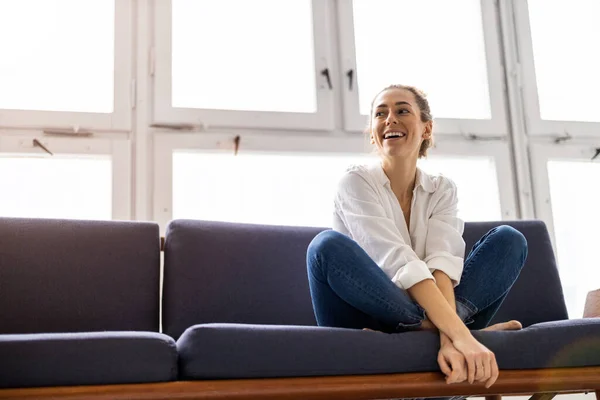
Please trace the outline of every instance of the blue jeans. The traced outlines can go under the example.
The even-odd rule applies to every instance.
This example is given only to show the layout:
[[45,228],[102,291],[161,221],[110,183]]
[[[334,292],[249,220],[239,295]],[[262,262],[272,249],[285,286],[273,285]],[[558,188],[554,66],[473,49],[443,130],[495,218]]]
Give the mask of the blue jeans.
[[[347,236],[329,229],[317,235],[310,244],[307,253],[308,276],[314,312],[319,326],[339,327],[359,329],[366,328],[392,333],[418,329],[425,317],[424,310],[403,290],[397,287],[358,244]],[[488,326],[520,273],[527,256],[527,243],[525,237],[518,231],[511,227],[504,225],[490,230],[475,244],[465,260],[461,282],[455,289],[457,313],[470,329],[481,329]]]

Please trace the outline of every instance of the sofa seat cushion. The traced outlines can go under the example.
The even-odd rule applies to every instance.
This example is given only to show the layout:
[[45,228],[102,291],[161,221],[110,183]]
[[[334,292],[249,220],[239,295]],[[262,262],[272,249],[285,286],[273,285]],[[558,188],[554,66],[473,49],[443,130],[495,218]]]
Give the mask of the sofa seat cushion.
[[[204,324],[193,326],[185,331],[178,341],[180,379],[203,379],[351,375],[438,371],[437,354],[439,347],[439,337],[437,333],[420,331],[395,334],[347,329],[315,327],[231,324]],[[570,320],[533,325],[520,331],[504,332],[474,332],[475,336],[495,353],[501,369],[526,369],[589,366],[600,366],[600,319]]]
[[175,380],[177,376],[177,355],[175,341],[167,335],[150,332],[95,332],[91,333],[15,334],[0,335],[0,388],[16,388],[48,386],[90,385],[161,382]]

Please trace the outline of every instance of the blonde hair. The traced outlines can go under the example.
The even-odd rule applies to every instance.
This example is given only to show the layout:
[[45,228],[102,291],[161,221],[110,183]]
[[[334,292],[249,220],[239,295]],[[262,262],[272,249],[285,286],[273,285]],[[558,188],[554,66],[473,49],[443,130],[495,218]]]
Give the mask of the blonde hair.
[[[380,91],[373,99],[371,103],[371,109],[369,119],[368,134],[371,134],[371,119],[375,99],[382,93],[391,89],[401,89],[409,91],[414,95],[417,104],[420,110],[421,121],[426,122],[433,121],[429,104],[426,94],[421,90],[413,86],[396,84],[392,84]],[[431,137],[427,139],[424,139],[419,150],[418,158],[426,157],[428,149],[433,146],[433,140]]]

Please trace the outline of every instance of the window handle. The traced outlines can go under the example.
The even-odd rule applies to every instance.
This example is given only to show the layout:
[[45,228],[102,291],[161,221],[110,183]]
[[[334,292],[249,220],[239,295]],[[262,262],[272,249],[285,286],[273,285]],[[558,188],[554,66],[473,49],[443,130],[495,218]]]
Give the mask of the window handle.
[[326,79],[328,84],[329,89],[331,90],[333,89],[330,75],[329,70],[330,69],[326,68],[321,71],[321,75],[325,76]]
[[39,147],[49,154],[53,156],[53,153],[37,139],[33,139],[33,146],[35,147]]
[[346,74],[348,78],[349,84],[349,91],[352,91],[353,89],[353,85],[354,71],[353,69],[349,69]]
[[595,153],[591,160],[594,161],[599,155],[600,157],[600,148],[596,148],[595,151]]

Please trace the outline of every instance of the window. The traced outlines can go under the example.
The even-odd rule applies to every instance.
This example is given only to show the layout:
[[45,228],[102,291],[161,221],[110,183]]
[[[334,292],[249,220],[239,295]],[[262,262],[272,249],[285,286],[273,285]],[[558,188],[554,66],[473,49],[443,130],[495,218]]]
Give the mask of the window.
[[0,126],[50,127],[81,126],[87,128],[125,130],[129,128],[130,113],[131,63],[131,1],[119,1],[93,0],[83,2],[75,0],[21,0],[0,2],[0,51],[2,55],[0,66]]
[[[600,79],[597,72],[600,68],[600,51],[596,49],[597,38],[600,37],[600,28],[596,23],[600,10],[600,4],[595,0],[576,0],[568,4],[568,12],[565,12],[565,3],[558,1],[527,0],[514,2],[518,44],[521,62],[521,80],[527,124],[527,133],[534,135],[571,136],[598,136],[600,131],[600,99],[594,95],[600,88]],[[560,21],[560,30],[556,26],[556,21]]]
[[112,218],[112,163],[109,157],[62,157],[56,158],[12,156],[0,156],[0,185],[4,190],[4,195],[0,197],[0,214],[4,217],[55,218],[92,219],[108,220]]
[[597,201],[600,191],[596,184],[600,179],[600,162],[591,160],[595,152],[594,146],[576,145],[545,145],[537,144],[532,147],[532,165],[534,169],[537,215],[547,224],[552,237],[562,284],[570,318],[581,318],[587,294],[590,290],[600,288],[600,277],[597,266],[597,255],[595,251],[597,244],[597,228],[600,223],[600,212],[597,206]]
[[261,0],[249,2],[244,0],[200,1],[190,0],[171,0],[158,3],[157,21],[155,121],[166,123],[243,127],[325,129],[332,127],[331,106],[332,97],[329,82],[334,78],[326,53],[327,37],[324,30],[327,2],[306,0],[281,1],[275,0]]
[[[354,163],[369,163],[377,160],[367,156],[247,154],[234,157],[230,154],[217,153],[176,151],[173,155],[173,219],[184,218],[281,225],[330,226],[332,218],[332,201],[337,183],[347,167]],[[459,189],[460,217],[472,221],[501,220],[502,216],[494,163],[492,159],[481,158],[465,159],[461,158],[437,157],[420,163],[423,169],[431,173],[442,171],[456,182]]]
[[600,210],[597,205],[600,197],[600,188],[596,184],[600,179],[600,163],[592,163],[588,161],[579,161],[549,160],[548,165],[548,172],[550,187],[558,263],[570,317],[575,318],[582,318],[587,292],[600,288],[600,271],[598,267],[596,248],[598,244],[598,226],[600,226]]
[[442,174],[452,179],[457,186],[459,201],[459,216],[466,221],[502,221],[502,212],[495,161],[493,157],[462,157],[432,156],[419,162],[422,169],[431,174]]
[[[155,168],[157,172],[154,184],[154,216],[163,229],[171,219],[185,218],[268,224],[322,226],[331,226],[333,193],[340,177],[350,164],[377,162],[377,157],[365,139],[351,136],[343,139],[316,137],[309,138],[267,137],[260,135],[246,135],[241,138],[239,155],[234,156],[233,135],[219,134],[194,135],[166,133],[155,137]],[[510,160],[506,144],[489,142],[476,144],[478,155],[473,155],[474,150],[471,143],[454,140],[440,140],[426,159],[421,159],[418,164],[426,171],[433,174],[442,173],[455,181],[458,187],[460,216],[467,221],[498,220],[516,218],[515,195],[510,176]]]
[[[594,94],[600,92],[600,51],[597,47],[597,41],[600,36],[600,26],[596,23],[600,15],[600,3],[596,0],[577,0],[569,3],[569,12],[565,12],[565,4],[558,1],[528,0],[528,4],[536,79],[538,92],[541,120],[600,122],[600,98]],[[557,30],[556,21],[560,21],[561,28]]]
[[337,182],[349,164],[365,162],[366,156],[344,156],[245,154],[234,157],[229,154],[174,152],[173,157],[173,217],[253,223],[283,225],[318,226],[326,227],[331,226],[333,198]]
[[[502,99],[501,73],[494,7],[490,3],[477,0],[450,2],[439,0],[412,1],[406,0],[355,0],[342,2],[341,15],[344,60],[349,74],[357,73],[356,86],[348,84],[346,95],[346,119],[350,129],[361,129],[366,124],[373,97],[384,87],[396,83],[416,86],[427,93],[433,114],[439,121],[438,132],[451,133],[471,132],[500,134],[506,132]],[[352,116],[359,116],[360,122]]]
[[102,220],[117,219],[130,219],[131,197],[129,142],[122,140],[88,139],[73,140],[54,138],[40,138],[39,142],[54,154],[50,155],[37,146],[33,146],[33,137],[16,136],[12,137],[0,137],[0,186],[3,194],[0,198],[0,216],[7,217],[90,219]]

